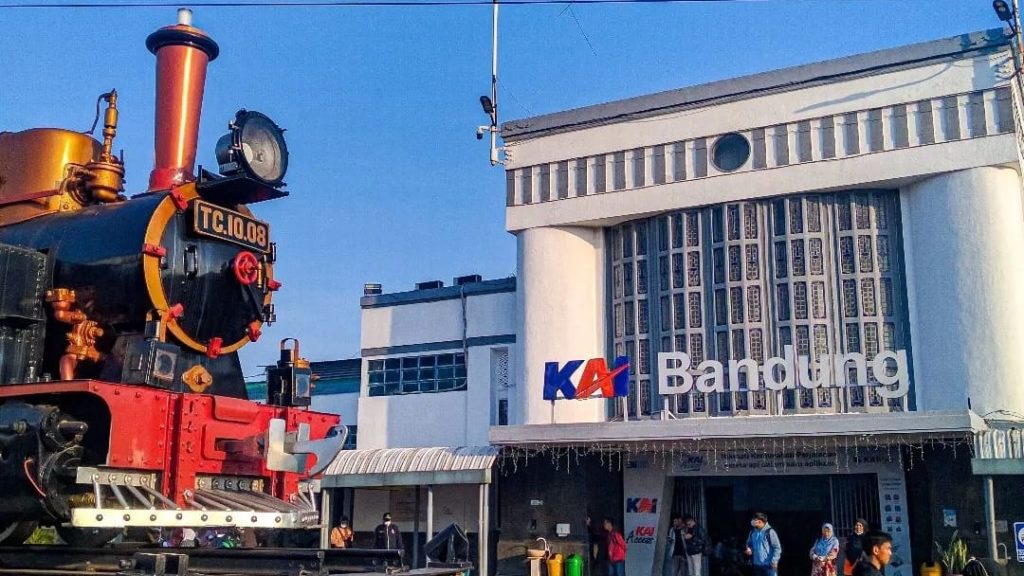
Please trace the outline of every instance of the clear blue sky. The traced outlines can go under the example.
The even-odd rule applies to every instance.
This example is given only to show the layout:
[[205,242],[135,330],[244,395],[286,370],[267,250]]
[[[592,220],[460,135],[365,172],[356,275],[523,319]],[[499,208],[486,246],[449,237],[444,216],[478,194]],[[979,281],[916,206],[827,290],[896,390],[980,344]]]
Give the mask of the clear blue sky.
[[[291,160],[287,179],[292,197],[253,207],[259,217],[269,221],[279,248],[278,277],[285,283],[276,300],[279,322],[241,352],[246,375],[275,360],[278,339],[290,336],[301,338],[304,355],[316,360],[355,357],[359,352],[359,300],[363,282],[382,282],[387,293],[409,289],[418,281],[478,273],[489,279],[515,273],[515,240],[504,231],[504,173],[487,162],[487,146],[474,138],[475,127],[485,122],[477,97],[490,91],[490,7],[389,8],[196,8],[194,22],[220,42],[221,56],[209,68],[198,161],[213,166],[213,146],[238,107],[264,111],[286,128]],[[766,2],[715,2],[667,4],[506,6],[501,10],[500,101],[503,121],[998,26],[989,0],[779,0]],[[148,33],[175,20],[174,8],[118,9],[0,9],[0,131],[50,126],[83,130],[91,123],[96,95],[116,86],[122,121],[117,144],[125,149],[129,193],[144,191],[152,161],[154,60],[143,44]]]

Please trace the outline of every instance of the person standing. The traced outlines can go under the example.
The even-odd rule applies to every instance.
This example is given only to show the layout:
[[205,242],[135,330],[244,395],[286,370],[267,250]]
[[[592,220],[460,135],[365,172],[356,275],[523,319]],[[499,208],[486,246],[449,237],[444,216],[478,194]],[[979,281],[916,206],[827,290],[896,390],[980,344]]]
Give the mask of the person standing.
[[687,576],[686,572],[687,570],[686,529],[683,517],[678,514],[673,514],[671,521],[671,525],[668,532],[665,549],[666,555],[666,564],[669,569],[667,576]]
[[835,563],[839,553],[839,542],[833,532],[832,524],[826,523],[822,527],[821,536],[815,543],[810,552],[810,556],[812,563],[811,576],[836,576],[836,567]]
[[864,554],[854,568],[854,576],[885,576],[884,569],[891,559],[892,553],[892,537],[887,532],[873,531],[863,537]]
[[607,543],[608,567],[607,572],[608,576],[625,576],[626,544],[622,533],[616,529],[614,522],[611,518],[606,517],[603,522],[603,526],[606,533]]
[[354,533],[352,529],[349,525],[349,521],[348,517],[342,517],[340,524],[332,529],[330,535],[330,544],[332,548],[352,548],[354,537]]
[[588,551],[589,557],[588,572],[589,576],[600,576],[605,573],[603,565],[606,547],[606,536],[600,523],[593,521],[589,514],[586,518],[586,524],[588,536]]
[[758,512],[754,516],[751,522],[752,529],[747,538],[745,554],[751,558],[754,572],[754,576],[777,576],[777,571],[782,551],[781,544],[778,536],[774,529],[768,524],[767,517],[764,513]]
[[863,553],[863,544],[862,539],[869,526],[868,522],[862,518],[858,518],[855,522],[853,528],[853,534],[847,538],[844,549],[843,576],[852,576],[854,568],[861,558]]
[[685,550],[687,559],[688,571],[688,576],[702,576],[702,569],[703,557],[706,541],[706,536],[692,515],[685,515],[682,520],[684,527]]
[[397,526],[392,523],[392,518],[390,513],[385,513],[382,518],[382,523],[375,528],[375,548],[383,550],[398,550],[404,553],[402,538],[401,534]]

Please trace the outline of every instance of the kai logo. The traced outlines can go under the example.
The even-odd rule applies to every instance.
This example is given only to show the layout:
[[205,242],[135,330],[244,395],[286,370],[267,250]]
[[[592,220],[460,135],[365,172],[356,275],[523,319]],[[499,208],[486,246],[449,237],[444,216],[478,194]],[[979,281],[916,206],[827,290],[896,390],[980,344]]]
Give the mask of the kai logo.
[[596,392],[600,392],[600,397],[607,398],[619,397],[628,395],[629,361],[627,356],[616,357],[613,369],[609,370],[604,358],[595,358],[587,361],[577,384],[573,384],[571,378],[585,361],[581,360],[572,360],[560,366],[558,362],[547,362],[545,367],[543,399],[553,401],[558,399],[558,391],[563,399],[588,399]]
[[638,544],[651,544],[655,541],[656,527],[654,526],[638,526],[630,531],[625,540],[627,543]]
[[654,498],[641,497],[639,498],[628,498],[626,502],[626,513],[630,513],[653,514],[657,513],[657,507],[658,499]]

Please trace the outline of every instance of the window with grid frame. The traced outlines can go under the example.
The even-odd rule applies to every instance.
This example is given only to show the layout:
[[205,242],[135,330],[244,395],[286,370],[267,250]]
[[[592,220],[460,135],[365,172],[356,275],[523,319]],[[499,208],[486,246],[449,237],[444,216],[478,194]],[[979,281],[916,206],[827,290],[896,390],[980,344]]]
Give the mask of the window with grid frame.
[[372,397],[411,394],[457,391],[466,389],[466,368],[465,355],[459,351],[446,353],[371,360],[368,361],[368,395]]
[[[868,191],[852,193],[794,196],[766,201],[735,202],[672,212],[611,227],[611,270],[619,270],[610,301],[616,348],[626,339],[650,337],[655,341],[637,351],[639,365],[654,365],[647,356],[658,350],[690,351],[692,366],[707,357],[729,359],[739,337],[753,356],[779,355],[787,344],[794,345],[798,354],[814,357],[833,352],[860,352],[872,357],[880,349],[901,348],[904,338],[897,321],[901,314],[897,201],[893,191]],[[864,390],[859,399],[831,392],[800,395],[790,390],[783,399],[784,409],[827,409],[880,404]],[[687,404],[692,412],[719,413],[723,408],[767,410],[768,395],[721,399],[711,394],[698,402],[694,393]],[[638,269],[645,260],[651,264],[650,279]],[[751,326],[761,322],[780,322],[778,328]],[[638,315],[635,328],[625,317],[627,312]],[[626,276],[636,275],[636,284],[626,287]],[[633,235],[635,228],[645,226],[650,230]],[[642,393],[635,401],[643,406]]]

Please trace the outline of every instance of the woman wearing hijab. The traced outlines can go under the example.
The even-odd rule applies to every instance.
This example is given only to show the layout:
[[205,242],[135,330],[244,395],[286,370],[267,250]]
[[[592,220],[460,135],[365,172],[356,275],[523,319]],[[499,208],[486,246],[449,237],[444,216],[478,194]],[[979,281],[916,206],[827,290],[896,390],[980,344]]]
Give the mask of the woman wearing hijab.
[[844,549],[843,576],[852,576],[854,568],[863,555],[863,544],[862,539],[869,526],[867,521],[859,517],[855,522],[853,528],[853,533],[847,538]]
[[836,567],[835,562],[839,554],[839,542],[835,535],[831,524],[826,523],[822,527],[821,536],[815,543],[810,552],[810,557],[812,561],[812,565],[811,576],[836,576]]

